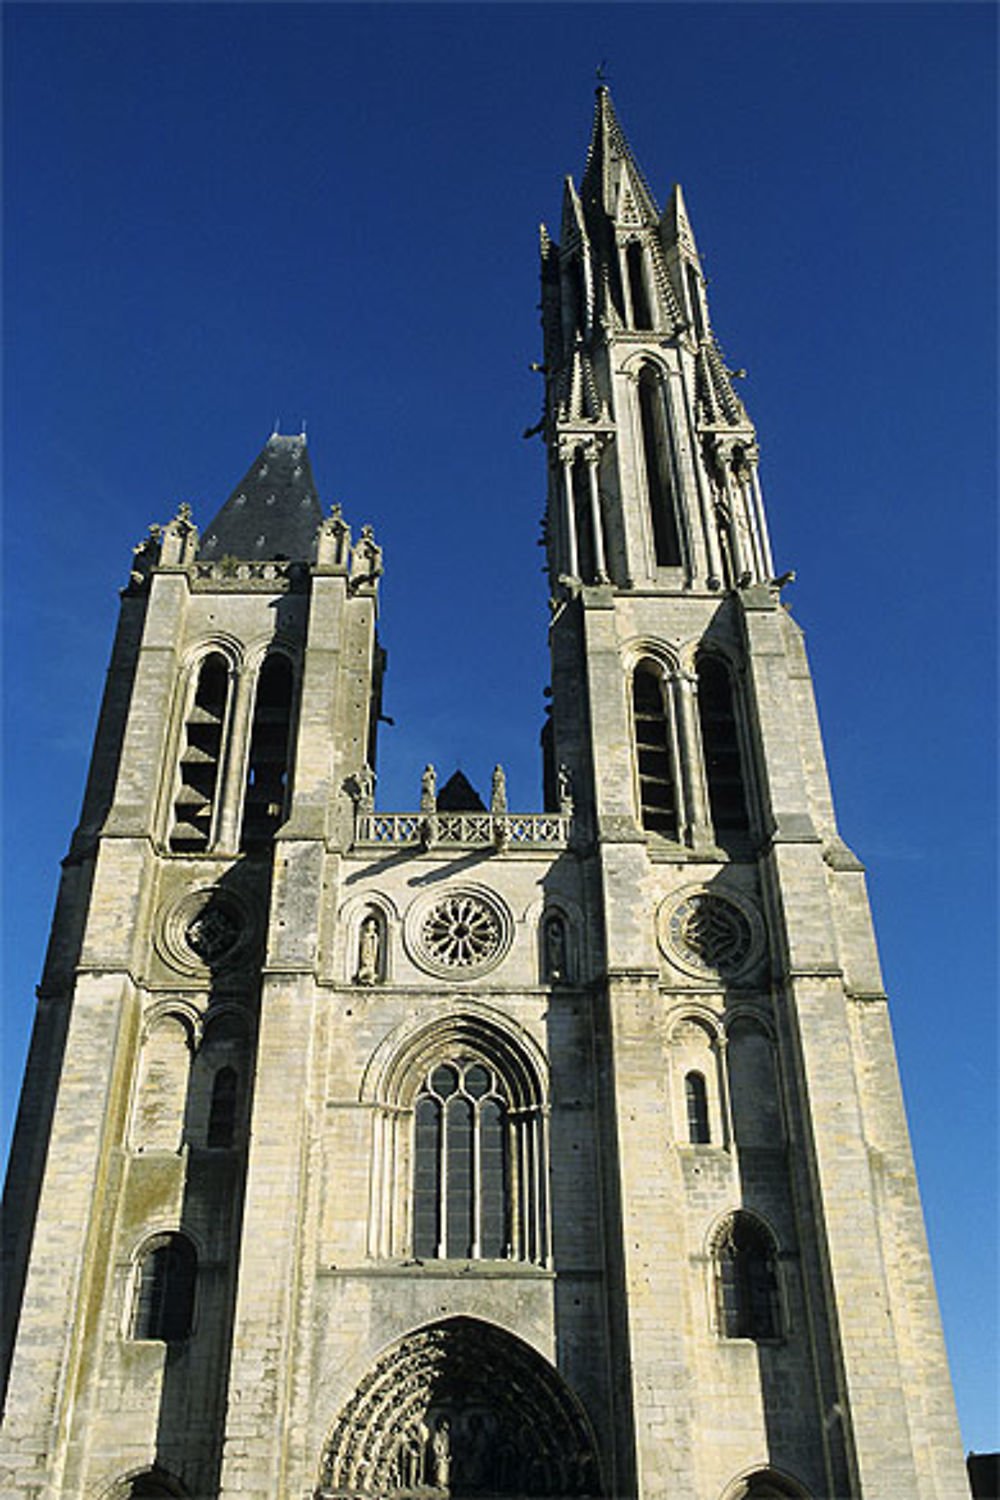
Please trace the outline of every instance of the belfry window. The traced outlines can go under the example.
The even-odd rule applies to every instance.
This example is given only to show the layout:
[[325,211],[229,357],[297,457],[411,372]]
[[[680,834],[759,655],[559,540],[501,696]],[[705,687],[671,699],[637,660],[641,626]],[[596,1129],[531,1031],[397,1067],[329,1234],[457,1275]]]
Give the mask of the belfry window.
[[731,679],[727,666],[721,659],[708,653],[702,653],[697,657],[698,703],[710,813],[717,841],[723,843],[727,834],[747,832],[749,821]]
[[644,250],[640,242],[634,240],[629,242],[626,248],[626,263],[632,310],[632,326],[637,329],[651,329],[653,324],[646,282]]
[[772,1339],[779,1336],[778,1290],[774,1247],[766,1231],[749,1215],[741,1212],[732,1216],[717,1242],[715,1254],[718,1331],[726,1338]]
[[419,1258],[490,1259],[506,1257],[512,1253],[509,1220],[510,1172],[508,1106],[501,1082],[494,1070],[477,1060],[457,1059],[437,1064],[428,1075],[416,1101],[414,1119],[413,1253]]
[[174,800],[174,819],[170,837],[170,850],[179,853],[198,853],[209,848],[213,833],[213,817],[217,799],[223,738],[229,690],[228,664],[220,653],[212,653],[202,661],[193,701],[185,723],[183,745],[181,749],[179,783]]
[[672,466],[671,442],[665,400],[665,390],[657,372],[649,364],[641,370],[638,385],[639,409],[647,496],[653,532],[655,556],[657,566],[679,566],[681,561]]
[[636,669],[633,679],[633,705],[639,790],[641,827],[674,839],[678,837],[677,800],[662,685],[658,672],[650,664],[643,664]]
[[572,482],[575,525],[577,540],[579,576],[582,582],[589,583],[595,580],[596,566],[589,483],[586,460],[577,452],[572,469]]
[[244,806],[241,844],[244,849],[256,849],[266,846],[285,815],[288,786],[288,765],[293,679],[291,663],[283,654],[275,653],[266,658],[259,674],[249,756]]
[[133,1322],[132,1337],[139,1340],[181,1341],[189,1336],[192,1330],[197,1266],[196,1252],[187,1237],[177,1232],[156,1237],[145,1249],[139,1267]]

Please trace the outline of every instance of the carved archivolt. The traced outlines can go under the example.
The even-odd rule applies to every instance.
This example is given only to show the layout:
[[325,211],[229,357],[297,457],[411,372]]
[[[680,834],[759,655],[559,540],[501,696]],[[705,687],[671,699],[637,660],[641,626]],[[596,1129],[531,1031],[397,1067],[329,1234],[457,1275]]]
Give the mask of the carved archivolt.
[[595,1444],[584,1411],[555,1370],[523,1342],[503,1330],[474,1319],[455,1318],[418,1330],[384,1354],[371,1369],[338,1417],[326,1450],[316,1500],[376,1497],[381,1500],[430,1500],[446,1496],[584,1497],[602,1494]]

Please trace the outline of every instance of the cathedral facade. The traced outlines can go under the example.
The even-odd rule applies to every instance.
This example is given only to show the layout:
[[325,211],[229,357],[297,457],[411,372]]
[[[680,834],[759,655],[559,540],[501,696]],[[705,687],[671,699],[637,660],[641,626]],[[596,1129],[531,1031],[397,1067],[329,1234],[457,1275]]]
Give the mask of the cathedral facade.
[[202,533],[186,507],[134,549],[82,811],[64,867],[8,1178],[4,1254],[6,1376],[0,1490],[30,1500],[216,1500],[964,1500],[968,1492],[862,867],[837,833],[802,636],[783,603],[768,539],[755,432],[715,342],[698,251],[679,188],[660,213],[602,86],[580,189],[567,179],[559,241],[541,236],[551,680],[541,811],[510,807],[500,766],[487,793],[427,766],[409,811],[377,807],[374,758],[384,657],[375,629],[383,557],[373,532],[321,507],[304,437],[276,434]]

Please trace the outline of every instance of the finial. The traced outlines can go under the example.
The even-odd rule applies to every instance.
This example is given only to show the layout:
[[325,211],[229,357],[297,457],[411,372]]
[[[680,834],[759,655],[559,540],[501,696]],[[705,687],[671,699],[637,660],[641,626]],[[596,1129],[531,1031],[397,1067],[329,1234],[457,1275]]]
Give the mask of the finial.
[[300,436],[305,440],[307,433],[307,428],[306,419],[303,417],[301,420]]
[[608,93],[608,79],[606,71],[607,59],[602,59],[597,68],[595,73],[595,77],[597,82],[597,88],[596,93]]
[[271,436],[273,438],[278,436],[280,431],[280,418],[276,418],[273,425]]

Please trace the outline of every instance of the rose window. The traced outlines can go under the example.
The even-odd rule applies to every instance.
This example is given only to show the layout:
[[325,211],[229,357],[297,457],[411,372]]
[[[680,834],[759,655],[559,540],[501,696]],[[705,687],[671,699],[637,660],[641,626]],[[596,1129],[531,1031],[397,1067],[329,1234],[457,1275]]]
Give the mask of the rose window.
[[687,891],[661,914],[659,930],[661,947],[681,966],[695,973],[715,973],[725,976],[736,975],[758,960],[762,951],[762,934],[758,915],[749,903],[703,891]]
[[423,970],[441,977],[463,979],[493,968],[507,953],[513,934],[512,918],[503,903],[484,888],[466,886],[443,894],[427,894],[414,903],[406,919],[405,940],[410,956]]
[[438,962],[450,968],[464,968],[477,965],[493,957],[499,949],[501,930],[497,915],[478,897],[466,893],[444,898],[424,918],[421,934],[422,944],[428,954]]

